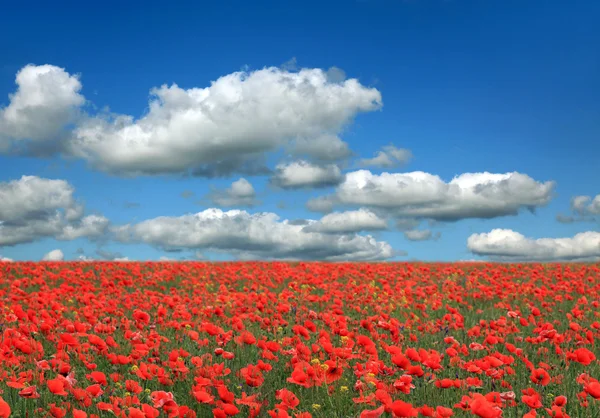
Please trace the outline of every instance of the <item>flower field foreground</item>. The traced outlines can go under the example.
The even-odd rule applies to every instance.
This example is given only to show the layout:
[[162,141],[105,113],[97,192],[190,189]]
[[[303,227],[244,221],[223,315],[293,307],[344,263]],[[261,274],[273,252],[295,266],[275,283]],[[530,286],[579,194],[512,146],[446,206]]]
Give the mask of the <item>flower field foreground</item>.
[[600,336],[600,270],[597,265],[522,264],[286,263],[0,263],[0,417],[196,417],[484,417],[600,417],[600,369],[598,344]]

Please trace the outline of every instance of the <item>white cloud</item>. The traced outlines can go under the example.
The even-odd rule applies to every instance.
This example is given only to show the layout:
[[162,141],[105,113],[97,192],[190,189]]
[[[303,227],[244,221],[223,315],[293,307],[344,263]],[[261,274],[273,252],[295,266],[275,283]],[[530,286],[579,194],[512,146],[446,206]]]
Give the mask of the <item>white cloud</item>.
[[292,154],[298,156],[309,157],[316,160],[326,162],[341,160],[350,157],[352,153],[347,143],[343,141],[335,134],[326,134],[310,138],[299,138],[293,142],[291,149]]
[[344,181],[339,185],[333,195],[321,197],[318,206],[325,206],[326,202],[332,205],[359,206],[371,208],[401,218],[431,219],[442,221],[451,221],[468,218],[491,218],[509,215],[515,215],[522,209],[533,210],[538,207],[546,205],[553,196],[554,182],[541,183],[524,174],[514,172],[505,174],[479,173],[467,173],[456,177],[447,184],[439,177],[425,172],[391,173],[374,174],[367,170],[360,170],[346,174]]
[[44,255],[43,260],[46,261],[62,261],[64,260],[64,256],[63,252],[59,249],[56,249],[51,251]]
[[600,259],[600,232],[587,232],[579,233],[571,238],[548,238],[532,239],[509,229],[493,229],[490,233],[473,234],[468,238],[467,245],[470,251],[478,255],[483,255],[508,259],[518,259],[543,261],[560,260],[573,260]]
[[95,215],[90,215],[82,218],[84,211],[83,206],[74,199],[74,188],[64,180],[47,179],[34,176],[23,176],[19,179],[6,182],[0,182],[0,247],[32,242],[45,237],[53,237],[59,239],[69,240],[86,236],[90,237],[101,235],[100,225],[105,229],[108,224],[106,218]]
[[332,67],[327,70],[326,75],[327,78],[329,82],[334,83],[343,83],[346,78],[346,76],[345,72],[341,69],[337,67]]
[[18,72],[16,78],[17,89],[15,93],[10,95],[10,103],[5,107],[0,109],[0,151],[6,151],[15,145],[19,146],[24,141],[30,140],[30,151],[36,152],[40,146],[47,149],[57,146],[57,142],[61,140],[66,125],[74,121],[81,106],[85,103],[85,98],[78,93],[82,87],[78,76],[67,73],[64,69],[50,65],[27,65]]
[[361,236],[353,234],[335,235],[303,231],[304,225],[294,225],[286,220],[281,221],[275,213],[262,213],[250,214],[244,211],[234,210],[225,212],[219,209],[208,209],[202,212],[178,217],[160,217],[144,221],[137,224],[120,226],[113,229],[117,240],[124,242],[142,242],[166,250],[189,249],[225,252],[244,257],[274,259],[320,259],[333,261],[340,260],[377,260],[389,258],[393,253],[389,244],[377,241],[370,236]]
[[332,233],[336,234],[345,233],[354,233],[362,231],[368,231],[383,230],[387,228],[387,224],[386,220],[379,217],[373,212],[361,208],[361,209],[354,211],[339,212],[328,214],[316,222],[310,223],[302,230],[305,232],[309,232]]
[[39,217],[51,212],[61,209],[68,210],[75,210],[78,206],[73,196],[74,189],[70,184],[63,180],[58,180],[46,179],[35,176],[22,176],[19,180],[15,180],[7,182],[0,182],[0,220],[6,222]]
[[295,188],[314,188],[327,187],[338,184],[343,180],[343,176],[338,166],[332,164],[323,166],[313,164],[303,160],[290,163],[277,165],[275,172],[271,180],[272,183],[282,188],[292,189]]
[[309,211],[323,213],[329,213],[333,211],[334,205],[334,201],[327,196],[324,196],[311,199],[306,203],[306,207]]
[[405,165],[411,160],[413,156],[410,150],[406,149],[398,148],[393,145],[387,145],[389,146],[384,146],[382,150],[377,152],[373,158],[367,159],[361,159],[358,163],[362,166],[373,166],[385,168],[388,168]]
[[89,215],[82,218],[80,222],[74,224],[66,225],[61,233],[56,238],[60,240],[74,240],[83,237],[98,237],[104,234],[107,230],[108,226],[110,223],[108,219],[100,215]]
[[592,214],[599,215],[600,215],[600,195],[596,195],[595,197],[587,208],[588,212]]
[[581,196],[575,196],[571,199],[571,203],[570,207],[572,212],[575,216],[567,216],[559,213],[556,217],[557,221],[563,223],[568,223],[586,221],[593,221],[597,219],[595,215],[600,215],[600,194],[593,198],[589,196],[579,195]]
[[237,207],[244,206],[251,207],[257,205],[255,190],[251,183],[244,178],[240,178],[240,179],[232,183],[230,187],[225,190],[215,190],[207,196],[210,201],[217,206],[224,207],[239,206]]
[[237,72],[221,77],[206,88],[183,89],[174,84],[152,89],[148,113],[139,119],[125,115],[101,115],[89,118],[76,127],[70,146],[71,153],[87,160],[97,167],[113,173],[130,175],[192,172],[199,175],[223,175],[235,172],[264,172],[264,167],[255,162],[266,153],[298,141],[296,146],[303,152],[314,155],[325,155],[317,149],[321,146],[334,149],[338,157],[345,153],[344,145],[337,141],[330,145],[322,138],[334,138],[358,113],[372,111],[381,108],[381,93],[375,89],[363,86],[355,79],[333,81],[328,73],[320,69],[303,69],[298,72],[292,72],[272,67],[250,72]]
[[441,235],[440,233],[433,234],[431,230],[425,229],[426,230],[410,229],[412,230],[407,230],[403,232],[406,239],[413,241],[423,241],[433,239],[439,239]]
[[14,260],[10,259],[12,258],[4,257],[0,255],[0,262],[11,262]]

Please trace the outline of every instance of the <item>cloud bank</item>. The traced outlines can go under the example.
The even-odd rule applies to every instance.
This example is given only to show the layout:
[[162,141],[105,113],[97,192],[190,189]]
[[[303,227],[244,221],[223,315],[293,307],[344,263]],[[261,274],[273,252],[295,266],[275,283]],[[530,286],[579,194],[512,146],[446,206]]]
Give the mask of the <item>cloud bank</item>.
[[90,215],[84,216],[84,207],[74,199],[74,188],[64,180],[55,180],[42,178],[35,176],[24,176],[19,179],[7,182],[0,182],[0,247],[33,242],[39,239],[48,237],[60,240],[72,240],[83,237],[93,238],[101,236],[107,229],[109,222],[105,217],[98,215]]
[[400,218],[430,219],[440,221],[454,221],[470,218],[492,218],[510,215],[517,215],[521,209],[533,210],[548,203],[553,196],[554,182],[539,182],[524,174],[516,173],[495,174],[486,172],[461,174],[447,183],[438,176],[420,171],[405,173],[388,173],[374,174],[366,169],[345,174],[344,180],[336,189],[334,194],[316,199],[308,204],[309,209],[325,209],[336,206],[359,206],[373,209]]
[[379,90],[363,86],[357,79],[346,79],[344,72],[313,69],[290,71],[275,67],[246,72],[236,72],[220,77],[208,86],[184,89],[175,84],[151,88],[147,112],[140,117],[108,112],[93,114],[80,112],[86,100],[80,93],[82,85],[78,76],[69,74],[65,69],[51,65],[27,65],[16,76],[17,89],[9,98],[9,104],[0,110],[0,152],[12,152],[26,142],[34,149],[56,152],[86,160],[93,167],[113,174],[127,176],[163,174],[190,174],[202,176],[223,176],[235,173],[250,174],[264,174],[268,172],[264,164],[265,154],[286,147],[296,154],[309,156],[319,160],[333,160],[350,156],[348,146],[338,137],[341,132],[359,113],[377,110],[383,106]]
[[[124,225],[113,229],[116,239],[122,242],[136,242],[148,244],[168,251],[179,250],[205,250],[226,252],[244,258],[279,259],[320,259],[332,261],[353,260],[382,260],[392,257],[393,253],[391,246],[385,242],[377,241],[372,237],[353,234],[334,234],[304,231],[305,226],[292,224],[287,220],[281,220],[275,213],[261,213],[251,214],[245,211],[237,210],[223,211],[219,209],[208,209],[202,212],[176,217],[160,217],[133,224]],[[317,221],[308,221],[309,225]]]
[[571,199],[570,210],[571,208],[572,215],[557,214],[556,220],[561,223],[568,223],[588,221],[593,221],[597,220],[597,215],[600,215],[600,194],[593,198],[585,195],[575,196]]
[[495,229],[488,233],[473,234],[468,238],[467,245],[470,251],[478,255],[482,255],[509,260],[565,261],[595,261],[600,259],[600,232],[583,232],[569,238],[546,238],[532,239],[510,229]]
[[256,193],[254,188],[250,182],[244,178],[240,178],[240,179],[232,183],[230,187],[224,190],[215,190],[206,197],[215,205],[221,207],[251,207],[256,205],[259,203],[256,199]]

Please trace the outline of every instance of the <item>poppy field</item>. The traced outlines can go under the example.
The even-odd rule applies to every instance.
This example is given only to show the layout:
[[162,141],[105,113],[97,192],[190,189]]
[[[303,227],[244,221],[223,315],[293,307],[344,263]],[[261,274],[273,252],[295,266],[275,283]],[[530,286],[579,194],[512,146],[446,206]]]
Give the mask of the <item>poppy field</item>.
[[600,418],[600,267],[592,264],[378,263],[285,263],[281,262],[183,263],[83,262],[11,263],[0,263],[0,417],[297,417],[438,417],[547,417]]

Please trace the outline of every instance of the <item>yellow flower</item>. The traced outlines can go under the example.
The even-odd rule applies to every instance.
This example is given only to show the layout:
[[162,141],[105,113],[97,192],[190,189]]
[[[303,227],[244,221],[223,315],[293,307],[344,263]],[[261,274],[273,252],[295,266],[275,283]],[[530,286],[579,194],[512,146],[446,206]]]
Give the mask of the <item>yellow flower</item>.
[[312,406],[313,410],[317,410],[321,408],[321,405],[319,404],[313,404]]
[[346,386],[341,386],[340,389],[341,392],[346,392],[350,389]]
[[151,392],[152,391],[148,388],[147,388],[143,391],[147,394],[150,394]]
[[327,371],[329,369],[329,365],[327,364],[322,364],[321,367],[324,371]]
[[346,343],[349,339],[349,337],[345,336],[341,336],[340,338],[342,342],[342,343]]
[[133,372],[134,372],[138,370],[139,369],[138,366],[134,365],[129,369]]
[[129,392],[125,392],[125,396],[131,396],[131,393]]
[[311,364],[316,365],[316,364],[320,364],[320,360],[317,358],[315,358],[311,360]]

